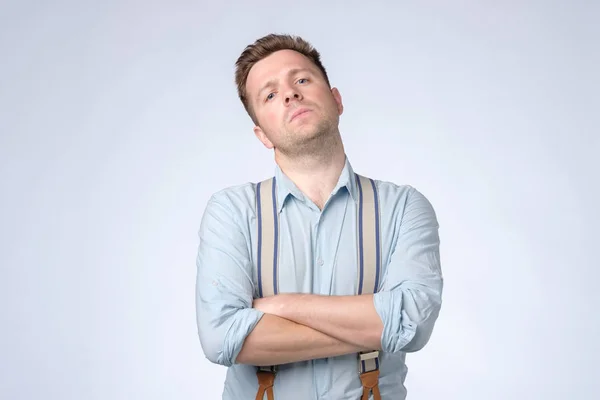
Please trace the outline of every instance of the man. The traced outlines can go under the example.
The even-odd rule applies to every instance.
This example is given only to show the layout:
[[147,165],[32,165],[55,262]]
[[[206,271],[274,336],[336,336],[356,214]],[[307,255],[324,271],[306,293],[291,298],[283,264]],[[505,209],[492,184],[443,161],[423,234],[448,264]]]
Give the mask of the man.
[[[260,242],[259,219],[270,212],[259,207],[258,184],[250,183],[221,190],[210,198],[200,225],[197,264],[197,321],[202,348],[209,361],[229,367],[222,399],[272,399],[281,400],[336,399],[405,399],[405,354],[421,349],[428,341],[440,310],[443,281],[440,266],[438,224],[433,208],[426,198],[411,186],[372,180],[379,214],[377,218],[380,268],[373,293],[357,294],[357,236],[368,241],[356,216],[363,210],[362,197],[369,186],[362,186],[345,153],[338,126],[343,107],[340,91],[331,87],[318,52],[301,38],[284,35],[267,35],[246,48],[236,62],[236,80],[239,96],[254,124],[254,133],[267,149],[273,149],[276,163],[271,217],[277,220],[276,275],[258,271]],[[367,372],[359,366],[361,353],[377,359],[377,365]],[[264,295],[261,283],[273,278],[275,295]],[[371,383],[362,381],[369,372]]]

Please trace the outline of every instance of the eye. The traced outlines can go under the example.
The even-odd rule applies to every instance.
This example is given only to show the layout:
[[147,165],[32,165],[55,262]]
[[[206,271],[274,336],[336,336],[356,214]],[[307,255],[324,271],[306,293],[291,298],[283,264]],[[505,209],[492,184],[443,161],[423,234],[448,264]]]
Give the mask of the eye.
[[269,93],[266,98],[267,101],[271,100],[274,96],[274,93]]
[[308,82],[308,79],[306,78],[300,78],[297,82],[297,83],[302,84]]

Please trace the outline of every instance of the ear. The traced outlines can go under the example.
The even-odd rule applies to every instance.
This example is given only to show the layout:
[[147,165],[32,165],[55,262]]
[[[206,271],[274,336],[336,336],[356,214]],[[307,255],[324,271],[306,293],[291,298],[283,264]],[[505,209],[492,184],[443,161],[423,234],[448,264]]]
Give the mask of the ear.
[[256,136],[263,144],[267,149],[273,149],[274,147],[273,143],[270,141],[264,132],[259,126],[254,126],[253,130]]
[[341,95],[338,89],[334,87],[334,88],[331,89],[332,94],[336,102],[338,110],[339,115],[342,115],[343,111],[343,105]]

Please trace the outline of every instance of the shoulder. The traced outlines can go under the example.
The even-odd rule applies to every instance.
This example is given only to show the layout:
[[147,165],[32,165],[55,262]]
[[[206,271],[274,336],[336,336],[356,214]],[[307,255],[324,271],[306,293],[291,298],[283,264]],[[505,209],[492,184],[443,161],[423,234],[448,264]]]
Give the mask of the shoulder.
[[256,193],[258,182],[247,182],[245,183],[226,187],[212,193],[209,199],[206,209],[209,213],[212,210],[219,210],[228,213],[228,217],[235,219],[239,222],[246,221],[255,215],[256,197]]
[[392,181],[370,178],[375,184],[379,196],[384,202],[398,204],[416,198],[421,198],[426,199],[424,195],[417,188],[410,184],[400,184]]
[[393,182],[385,180],[377,179],[371,179],[374,181],[380,196],[395,198],[399,199],[409,196],[412,192],[416,190],[412,185],[406,184],[400,184]]
[[411,184],[400,184],[386,180],[372,179],[375,183],[380,200],[382,212],[392,214],[396,217],[400,218],[406,214],[416,210],[430,214],[435,219],[435,212],[433,206],[424,193]]
[[212,194],[208,203],[219,203],[231,208],[234,209],[242,207],[246,207],[249,203],[253,203],[254,201],[256,187],[256,183],[248,182],[246,183],[227,187],[220,189]]

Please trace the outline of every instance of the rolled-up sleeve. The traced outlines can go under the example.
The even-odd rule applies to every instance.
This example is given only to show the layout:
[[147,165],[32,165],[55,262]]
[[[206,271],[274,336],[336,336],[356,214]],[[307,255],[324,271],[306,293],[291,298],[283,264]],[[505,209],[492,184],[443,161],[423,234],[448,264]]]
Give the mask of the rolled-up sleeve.
[[424,347],[429,340],[441,308],[443,281],[440,261],[438,223],[433,207],[427,199],[416,189],[411,188],[398,227],[399,234],[387,268],[383,288],[373,296],[375,308],[383,322],[381,342],[383,352],[414,352]]
[[213,195],[208,203],[200,224],[197,258],[196,303],[197,325],[201,346],[205,355],[211,362],[226,366],[231,366],[240,352],[245,339],[254,328],[264,313],[252,308],[254,289],[252,275],[251,258],[248,247],[248,241],[242,232],[227,196]]

